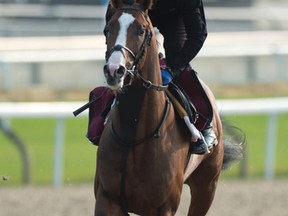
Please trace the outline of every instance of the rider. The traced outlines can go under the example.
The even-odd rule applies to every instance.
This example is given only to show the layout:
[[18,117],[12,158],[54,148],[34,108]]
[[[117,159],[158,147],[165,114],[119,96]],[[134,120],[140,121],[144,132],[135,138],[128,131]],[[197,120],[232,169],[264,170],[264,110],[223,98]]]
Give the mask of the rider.
[[[149,16],[154,27],[158,27],[159,32],[163,35],[164,41],[163,45],[165,50],[167,69],[161,69],[163,86],[169,84],[175,76],[179,76],[183,70],[192,70],[189,63],[198,53],[202,47],[207,36],[206,22],[202,2],[202,0],[154,0],[154,4],[151,10],[149,10]],[[211,147],[217,139],[209,123],[208,125],[202,132],[208,146]],[[205,154],[205,149],[203,140],[199,140],[195,142],[191,142],[190,148],[190,152],[196,154]],[[106,22],[108,22],[114,13],[114,9],[108,4],[106,15]]]

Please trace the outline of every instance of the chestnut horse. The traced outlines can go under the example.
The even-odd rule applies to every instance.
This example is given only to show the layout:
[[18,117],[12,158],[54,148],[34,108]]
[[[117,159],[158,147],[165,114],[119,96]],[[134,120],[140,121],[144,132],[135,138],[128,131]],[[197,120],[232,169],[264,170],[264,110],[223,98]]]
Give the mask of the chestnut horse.
[[187,160],[190,140],[191,135],[169,101],[165,93],[166,87],[162,85],[156,38],[147,11],[152,4],[152,0],[139,0],[135,2],[122,0],[111,0],[111,4],[116,8],[116,12],[108,23],[105,29],[107,46],[106,61],[104,68],[104,73],[108,87],[114,91],[116,98],[108,117],[105,128],[101,137],[97,154],[97,166],[94,186],[96,199],[95,212],[96,216],[109,215],[126,215],[130,212],[140,215],[175,215],[179,204],[183,185],[185,183],[189,185],[191,192],[191,202],[188,215],[202,216],[206,214],[213,200],[223,161],[224,149],[222,138],[222,128],[220,118],[216,108],[214,98],[208,87],[202,83],[214,110],[212,124],[219,144],[211,149],[211,153],[204,155],[191,155],[190,160]]

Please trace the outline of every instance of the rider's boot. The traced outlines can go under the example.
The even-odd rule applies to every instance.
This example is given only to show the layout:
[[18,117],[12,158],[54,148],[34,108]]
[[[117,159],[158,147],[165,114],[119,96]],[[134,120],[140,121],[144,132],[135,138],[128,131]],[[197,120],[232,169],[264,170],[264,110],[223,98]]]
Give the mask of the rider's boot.
[[195,142],[191,142],[190,144],[189,151],[190,154],[196,154],[201,155],[209,153],[209,149],[210,149],[214,146],[212,145],[217,145],[218,142],[216,136],[215,132],[213,131],[213,127],[209,124],[204,128],[206,129],[202,130],[203,139],[199,139]]

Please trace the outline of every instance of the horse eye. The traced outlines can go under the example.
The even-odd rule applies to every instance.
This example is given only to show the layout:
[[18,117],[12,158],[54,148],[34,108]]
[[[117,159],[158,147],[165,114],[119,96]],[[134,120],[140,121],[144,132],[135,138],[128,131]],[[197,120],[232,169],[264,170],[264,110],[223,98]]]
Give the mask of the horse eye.
[[139,34],[140,36],[144,35],[145,31],[145,29],[141,29],[140,33]]

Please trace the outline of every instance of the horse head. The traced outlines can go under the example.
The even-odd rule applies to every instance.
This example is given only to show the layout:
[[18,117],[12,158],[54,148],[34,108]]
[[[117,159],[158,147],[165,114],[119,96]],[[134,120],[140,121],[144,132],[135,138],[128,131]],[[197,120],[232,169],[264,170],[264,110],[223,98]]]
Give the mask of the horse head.
[[143,60],[145,57],[147,46],[149,46],[152,35],[152,26],[149,18],[147,14],[148,9],[151,8],[152,0],[140,0],[136,1],[130,0],[111,0],[111,5],[115,8],[115,13],[106,25],[104,32],[105,34],[107,46],[106,57],[106,63],[104,67],[104,75],[109,88],[115,91],[122,89],[127,83],[131,84],[136,71],[138,71],[143,65]]

